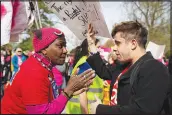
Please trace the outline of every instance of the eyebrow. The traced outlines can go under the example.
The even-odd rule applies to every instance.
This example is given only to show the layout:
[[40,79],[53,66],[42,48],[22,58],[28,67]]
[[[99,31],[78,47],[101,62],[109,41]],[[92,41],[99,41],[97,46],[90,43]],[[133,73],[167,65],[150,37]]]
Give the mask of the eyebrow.
[[66,46],[67,42],[66,41],[58,40],[60,41],[55,44]]
[[60,44],[66,44],[68,42],[64,41],[59,41]]
[[121,41],[115,40],[114,39],[115,43],[121,43]]

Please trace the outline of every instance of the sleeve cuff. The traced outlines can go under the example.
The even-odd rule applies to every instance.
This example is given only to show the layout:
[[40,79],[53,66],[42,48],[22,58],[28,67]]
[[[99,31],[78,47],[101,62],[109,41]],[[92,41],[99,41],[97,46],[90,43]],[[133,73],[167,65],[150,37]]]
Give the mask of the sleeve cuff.
[[92,55],[87,58],[87,62],[90,64],[93,64],[95,60],[96,60],[100,58],[101,58],[100,55],[100,53],[98,51],[97,53]]
[[58,96],[59,101],[60,100],[63,101],[64,104],[67,103],[68,99],[65,95],[61,94]]

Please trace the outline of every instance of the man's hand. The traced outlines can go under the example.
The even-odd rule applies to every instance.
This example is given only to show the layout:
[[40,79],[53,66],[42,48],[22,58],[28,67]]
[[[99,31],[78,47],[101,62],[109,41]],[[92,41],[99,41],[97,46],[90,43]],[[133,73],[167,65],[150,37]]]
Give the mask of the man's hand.
[[96,110],[98,105],[103,103],[101,101],[101,100],[95,95],[96,102],[90,104],[90,107],[91,111],[90,109],[91,114],[96,114]]
[[93,26],[90,24],[89,23],[87,36],[88,46],[90,50],[90,52],[95,53],[97,53],[97,49],[95,43],[96,39],[95,36],[95,32],[93,30]]
[[95,37],[95,33],[93,29],[93,27],[90,23],[88,26],[88,30],[87,35],[88,44],[92,42],[95,42],[96,38]]

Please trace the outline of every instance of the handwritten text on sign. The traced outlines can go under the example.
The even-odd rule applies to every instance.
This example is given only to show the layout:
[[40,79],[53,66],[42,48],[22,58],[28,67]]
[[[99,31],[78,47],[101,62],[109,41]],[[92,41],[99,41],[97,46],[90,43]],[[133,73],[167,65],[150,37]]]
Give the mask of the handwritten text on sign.
[[71,31],[80,39],[85,39],[87,31],[88,23],[90,23],[91,22],[93,26],[97,36],[108,37],[108,38],[112,37],[110,35],[106,24],[102,13],[101,12],[101,8],[99,2],[86,2],[83,0],[81,1],[83,2],[78,2],[70,0],[65,0],[67,1],[44,1],[44,2],[48,7],[50,9],[55,12],[55,13]]

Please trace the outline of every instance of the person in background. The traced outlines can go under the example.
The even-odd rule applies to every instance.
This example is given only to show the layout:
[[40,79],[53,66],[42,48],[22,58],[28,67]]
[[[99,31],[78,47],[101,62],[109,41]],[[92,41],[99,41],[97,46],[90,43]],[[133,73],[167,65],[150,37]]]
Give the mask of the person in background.
[[[90,112],[90,103],[95,101],[94,97],[95,95],[101,99],[103,98],[103,80],[101,79],[96,75],[92,84],[88,87],[88,91],[84,92],[78,96],[73,96],[75,97],[71,98],[67,104],[66,109],[66,113],[69,114],[89,114]],[[85,63],[88,56],[91,55],[89,51],[87,39],[85,39],[82,43],[81,45],[76,48],[76,52],[74,60],[74,67],[72,71],[72,75],[76,69],[82,64]],[[95,41],[95,46],[99,42],[97,38]],[[96,47],[98,47],[97,45]]]
[[15,53],[16,54],[12,57],[12,61],[13,71],[12,76],[14,76],[14,75],[19,69],[19,68],[21,65],[26,59],[27,58],[23,55],[22,50],[21,48],[16,48]]
[[77,76],[77,71],[75,71],[74,75],[70,77],[70,79],[66,87],[62,90],[58,90],[58,84],[61,77],[60,71],[54,66],[58,65],[62,65],[64,64],[67,51],[66,48],[66,42],[64,34],[59,30],[55,28],[42,28],[34,32],[33,44],[35,53],[26,60],[21,66],[19,71],[14,75],[13,79],[10,80],[10,84],[7,88],[3,97],[1,101],[2,107],[1,105],[1,110],[2,114],[59,114],[62,112],[68,101],[73,95],[77,95],[88,89],[87,87],[91,84],[93,80],[96,72],[90,69]]
[[162,57],[163,58],[158,59],[158,61],[159,61],[165,65],[166,66],[168,66],[168,62],[164,54]]
[[108,56],[108,63],[111,65],[115,65],[117,58],[117,57],[114,51],[111,51]]
[[11,65],[11,58],[12,52],[11,48],[7,47],[6,48],[6,52],[4,58],[5,61],[4,66],[5,76],[4,74],[5,82],[6,83],[10,81],[8,80],[10,80],[12,76]]
[[0,75],[0,82],[1,84],[0,83],[1,87],[1,99],[3,97],[4,93],[4,67],[5,59],[4,61],[5,52],[2,48],[1,51],[1,65],[0,66],[1,66],[0,70],[1,68]]
[[[110,88],[111,80],[104,80],[103,82],[104,86],[103,90],[104,89],[103,104],[108,105],[110,105]],[[108,58],[108,64],[107,62],[106,66],[112,66],[109,68],[115,68],[116,64],[116,60],[117,58],[115,53],[113,50],[109,53]]]
[[5,59],[5,51],[1,49],[1,75],[0,73],[1,77],[0,75],[1,79],[3,77],[3,73],[4,69],[3,70],[5,62],[5,61],[4,57]]
[[65,76],[66,82],[67,83],[69,79],[73,69],[74,58],[76,51],[75,53],[76,48],[74,49],[68,54],[67,53],[67,57],[65,61],[66,68],[65,72]]

